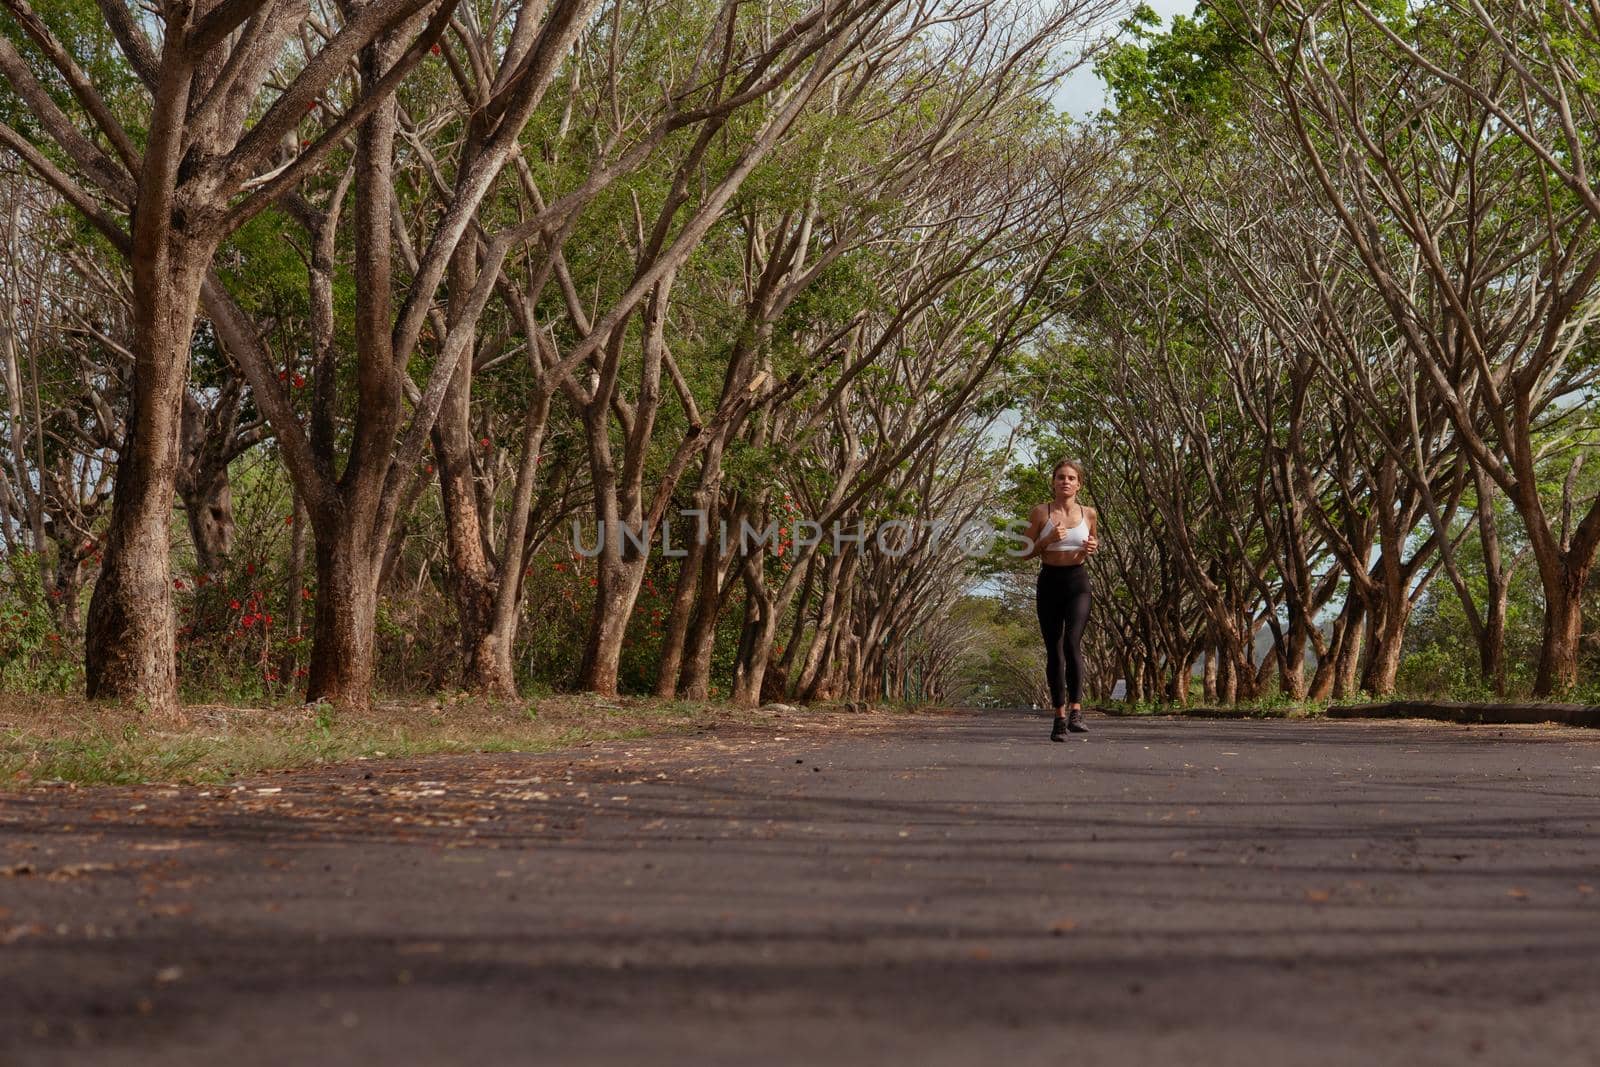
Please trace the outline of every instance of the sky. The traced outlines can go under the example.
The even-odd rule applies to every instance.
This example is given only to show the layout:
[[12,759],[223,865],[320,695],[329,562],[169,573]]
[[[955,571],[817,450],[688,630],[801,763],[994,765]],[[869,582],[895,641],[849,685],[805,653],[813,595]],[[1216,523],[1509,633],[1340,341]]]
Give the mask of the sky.
[[[1078,118],[1090,117],[1107,103],[1104,86],[1094,72],[1090,63],[1077,68],[1062,84],[1055,95],[1055,102],[1060,109]],[[1191,14],[1196,7],[1198,0],[1144,0],[1166,22],[1174,13]],[[1129,0],[1108,20],[1111,27],[1122,20],[1132,8],[1134,0]]]

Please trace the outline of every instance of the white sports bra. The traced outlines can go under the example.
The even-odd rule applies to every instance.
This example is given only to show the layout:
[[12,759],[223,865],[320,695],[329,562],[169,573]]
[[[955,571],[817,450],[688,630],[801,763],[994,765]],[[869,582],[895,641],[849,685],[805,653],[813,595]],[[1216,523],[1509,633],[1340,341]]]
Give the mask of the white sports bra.
[[[1058,552],[1080,550],[1085,547],[1089,534],[1089,529],[1086,514],[1081,511],[1079,524],[1061,531],[1061,538],[1055,542],[1046,544],[1044,550],[1048,552]],[[1055,528],[1054,517],[1052,514],[1039,536],[1038,541],[1044,543],[1046,535]]]

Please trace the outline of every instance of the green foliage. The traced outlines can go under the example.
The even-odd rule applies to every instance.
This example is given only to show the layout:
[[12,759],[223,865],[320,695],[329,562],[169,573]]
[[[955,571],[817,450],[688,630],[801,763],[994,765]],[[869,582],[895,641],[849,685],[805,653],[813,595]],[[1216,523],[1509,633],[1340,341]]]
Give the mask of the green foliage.
[[18,552],[0,559],[0,690],[19,692],[69,692],[82,684],[82,666],[76,642],[64,639],[55,616],[48,605],[39,568],[49,562],[36,554]]
[[1121,25],[1123,39],[1096,62],[1096,71],[1106,84],[1121,121],[1156,122],[1176,112],[1225,115],[1241,102],[1235,74],[1251,46],[1208,5],[1200,5],[1193,16],[1175,15],[1169,27],[1162,32],[1160,19],[1149,5],[1141,4]]

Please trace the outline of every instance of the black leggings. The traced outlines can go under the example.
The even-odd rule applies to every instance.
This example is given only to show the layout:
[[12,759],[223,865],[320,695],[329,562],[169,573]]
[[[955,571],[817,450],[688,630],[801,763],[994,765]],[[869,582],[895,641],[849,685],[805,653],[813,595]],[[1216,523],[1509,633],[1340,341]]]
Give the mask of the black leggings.
[[1087,568],[1081,564],[1066,566],[1042,565],[1037,583],[1036,604],[1038,619],[1047,650],[1047,678],[1053,707],[1063,707],[1063,673],[1066,692],[1072,703],[1081,703],[1083,668],[1080,644],[1090,610],[1091,592]]

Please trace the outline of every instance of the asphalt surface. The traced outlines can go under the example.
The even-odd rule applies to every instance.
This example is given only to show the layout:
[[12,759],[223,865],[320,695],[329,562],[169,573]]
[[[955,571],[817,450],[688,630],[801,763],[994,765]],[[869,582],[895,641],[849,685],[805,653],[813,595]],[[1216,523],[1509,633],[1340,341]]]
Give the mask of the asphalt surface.
[[1600,1064],[1600,739],[1575,729],[1398,723],[1090,720],[1091,734],[1051,745],[1044,718],[1003,713],[905,718],[841,732],[778,720],[771,730],[603,744],[558,754],[370,761],[207,788],[39,789],[0,795],[0,1064],[418,1064],[759,1063],[1018,1064]]

